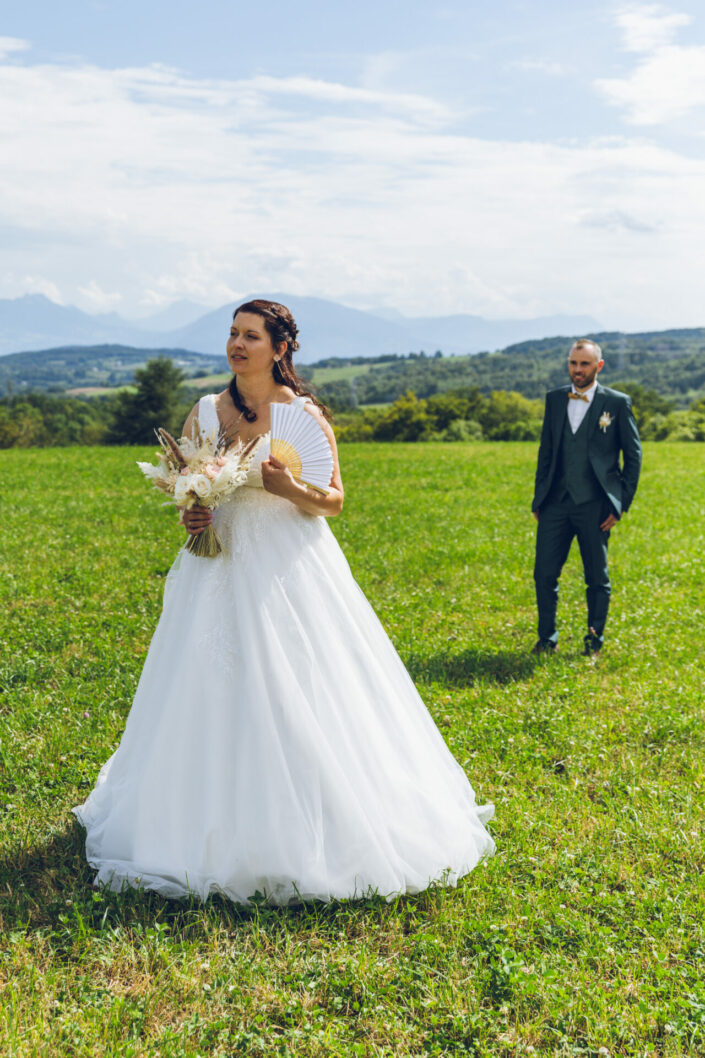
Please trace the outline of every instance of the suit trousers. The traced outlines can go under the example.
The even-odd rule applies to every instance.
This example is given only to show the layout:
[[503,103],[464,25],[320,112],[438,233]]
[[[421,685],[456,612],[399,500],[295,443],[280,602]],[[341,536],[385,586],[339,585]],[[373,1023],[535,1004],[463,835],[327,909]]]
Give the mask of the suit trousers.
[[568,555],[573,538],[577,536],[583,564],[586,588],[588,633],[585,638],[595,650],[602,645],[611,589],[608,570],[607,553],[609,531],[603,532],[599,527],[611,511],[605,497],[576,505],[567,494],[561,499],[547,501],[539,511],[534,575],[538,613],[538,636],[541,641],[557,643],[556,616],[558,597],[558,580]]

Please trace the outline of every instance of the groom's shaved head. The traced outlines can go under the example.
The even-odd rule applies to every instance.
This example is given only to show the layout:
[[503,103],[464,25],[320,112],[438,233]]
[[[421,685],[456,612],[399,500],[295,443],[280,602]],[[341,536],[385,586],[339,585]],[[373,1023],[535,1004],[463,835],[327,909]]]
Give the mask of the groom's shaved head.
[[595,342],[589,339],[583,338],[576,340],[571,348],[570,352],[584,350],[592,353],[597,361],[602,360],[602,351],[600,346]]
[[604,364],[600,346],[596,343],[589,339],[579,339],[571,347],[568,360],[568,371],[575,389],[580,392],[591,387]]

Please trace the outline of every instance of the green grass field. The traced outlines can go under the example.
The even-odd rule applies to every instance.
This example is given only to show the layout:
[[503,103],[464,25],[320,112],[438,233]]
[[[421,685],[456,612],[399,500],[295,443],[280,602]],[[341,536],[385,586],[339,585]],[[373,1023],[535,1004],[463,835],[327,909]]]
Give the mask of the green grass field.
[[633,509],[612,534],[613,599],[606,650],[597,665],[579,656],[584,626],[583,588],[577,552],[572,553],[562,581],[560,657],[535,659],[527,653],[535,640],[532,580],[534,525],[529,509],[536,445],[477,445],[349,445],[341,450],[347,506],[333,527],[358,579],[386,626],[457,760],[466,768],[481,801],[494,800],[497,854],[457,887],[396,900],[282,909],[170,902],[146,893],[95,892],[70,807],[83,799],[119,738],[159,611],[164,578],[183,536],[173,515],[145,485],[133,463],[150,449],[9,450],[3,453],[1,592],[0,901],[0,1053],[4,1056],[274,1056],[705,1055],[704,740],[705,498],[702,445],[646,445],[643,479]]
[[335,381],[349,381],[362,375],[367,374],[373,365],[369,363],[361,364],[349,364],[336,366],[318,367],[314,369],[311,378],[312,382],[318,386]]
[[226,388],[231,380],[233,375],[229,372],[214,374],[201,377],[193,377],[188,379],[189,386],[200,389],[211,391],[215,389]]

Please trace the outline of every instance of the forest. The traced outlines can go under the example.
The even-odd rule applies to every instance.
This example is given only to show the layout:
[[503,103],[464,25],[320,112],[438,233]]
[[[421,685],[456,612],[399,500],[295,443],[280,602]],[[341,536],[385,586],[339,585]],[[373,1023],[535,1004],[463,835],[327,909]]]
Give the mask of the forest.
[[[421,398],[467,386],[477,386],[484,395],[494,391],[516,392],[530,399],[542,398],[546,391],[566,382],[566,358],[572,340],[561,337],[520,343],[496,352],[486,352],[464,357],[444,357],[439,350],[430,356],[424,352],[410,353],[406,357],[323,361],[306,368],[324,398],[338,410],[394,401],[410,390]],[[637,385],[672,399],[675,407],[684,408],[705,394],[705,328],[636,334],[606,333],[593,336],[602,348],[605,361],[600,380],[605,385],[628,390]]]
[[[429,355],[422,351],[397,356],[330,358],[298,368],[312,389],[332,411],[338,441],[506,441],[537,440],[541,428],[544,392],[567,381],[566,361],[569,339],[555,338],[516,344],[501,351],[464,357],[445,357],[440,349]],[[224,359],[180,351],[157,353],[111,346],[18,354],[0,359],[0,448],[149,443],[157,424],[178,433],[190,408],[204,391],[222,388],[227,382]],[[644,440],[705,441],[705,328],[628,335],[613,333],[597,335],[606,361],[599,382],[630,394]]]

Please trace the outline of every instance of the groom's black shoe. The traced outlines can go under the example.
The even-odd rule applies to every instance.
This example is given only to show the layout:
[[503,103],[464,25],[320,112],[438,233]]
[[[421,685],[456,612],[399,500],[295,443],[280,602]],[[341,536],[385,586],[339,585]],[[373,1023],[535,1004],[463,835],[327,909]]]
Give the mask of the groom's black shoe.
[[593,639],[589,636],[584,639],[584,646],[581,655],[587,657],[599,658],[601,651],[602,643],[597,639]]
[[557,644],[549,640],[543,640],[539,639],[531,650],[531,655],[556,654],[558,649]]

